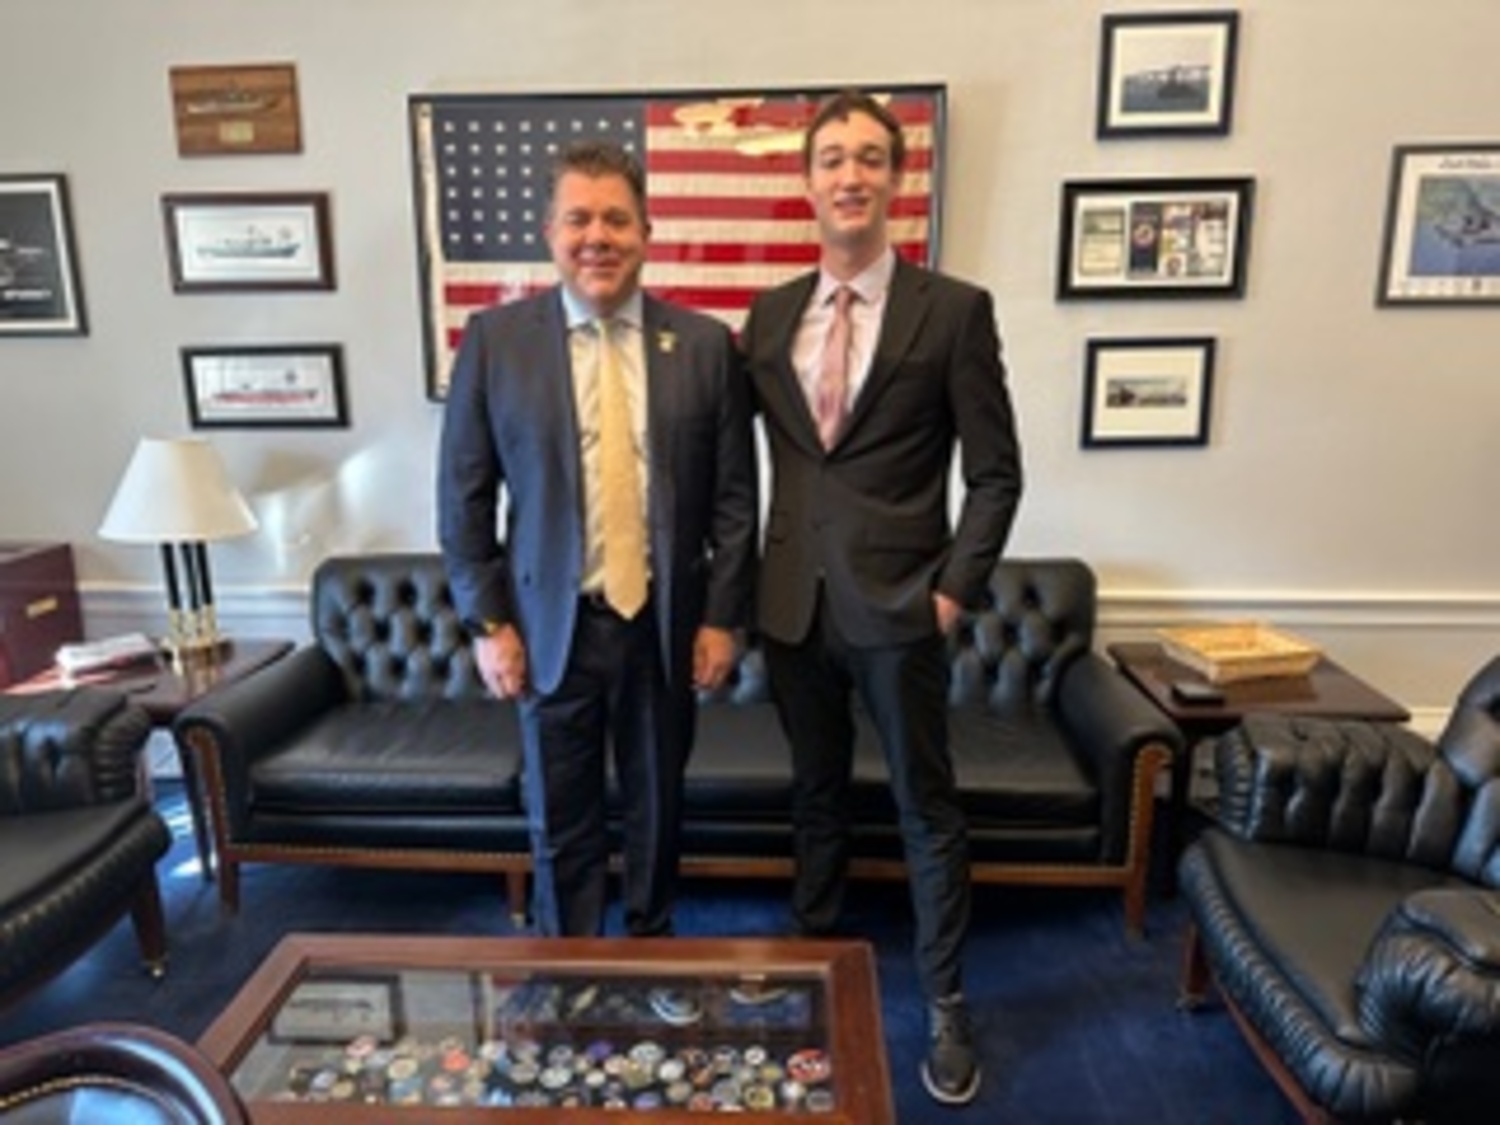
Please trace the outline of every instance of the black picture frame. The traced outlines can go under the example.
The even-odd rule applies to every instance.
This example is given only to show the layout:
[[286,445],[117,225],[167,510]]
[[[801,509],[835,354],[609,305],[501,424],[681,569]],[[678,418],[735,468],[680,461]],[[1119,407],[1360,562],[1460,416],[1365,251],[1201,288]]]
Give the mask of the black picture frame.
[[1210,424],[1216,348],[1214,337],[1098,338],[1087,340],[1080,443],[1085,448],[1193,447],[1207,445]]
[[259,346],[182,347],[181,352],[185,394],[190,425],[195,429],[230,428],[346,428],[349,423],[342,348],[338,344],[314,343]]
[[87,325],[66,176],[58,173],[0,175],[0,336],[87,336]]
[[1065,181],[1062,186],[1056,296],[1059,300],[1161,298],[1240,298],[1245,291],[1255,182],[1250,176],[1211,178],[1154,178]]
[[[839,87],[650,90],[584,94],[413,94],[408,99],[427,397],[441,402],[464,325],[473,310],[537,293],[556,281],[542,238],[548,160],[560,144],[600,136],[619,140],[641,157],[647,173],[652,234],[643,281],[647,291],[720,318],[737,330],[754,293],[817,266],[817,234],[803,186],[801,132],[819,103]],[[896,251],[922,265],[935,266],[940,242],[946,86],[868,82],[861,87],[884,99],[903,124],[909,154],[890,226]]]
[[285,192],[277,193],[176,193],[163,195],[161,200],[172,289],[179,293],[334,290],[335,284],[330,202],[327,192]]
[[1376,296],[1377,306],[1492,306],[1500,303],[1500,142],[1413,143],[1394,146]]
[[1232,119],[1238,47],[1239,12],[1231,10],[1189,12],[1109,14],[1103,16],[1097,98],[1096,137],[1103,139],[1179,136],[1223,136],[1229,134]]

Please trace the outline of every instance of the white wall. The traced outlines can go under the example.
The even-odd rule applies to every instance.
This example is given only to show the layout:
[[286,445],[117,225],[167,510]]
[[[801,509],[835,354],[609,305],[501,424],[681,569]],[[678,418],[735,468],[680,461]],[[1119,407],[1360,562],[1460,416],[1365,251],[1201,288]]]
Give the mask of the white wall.
[[[1500,636],[1500,529],[1489,494],[1498,474],[1500,309],[1376,310],[1373,297],[1392,145],[1426,140],[1500,140],[1499,5],[1492,0],[1252,0],[1243,4],[1234,128],[1228,138],[1097,142],[1093,133],[1101,13],[1214,7],[1171,0],[754,0],[536,0],[5,0],[0,71],[0,171],[68,174],[91,331],[84,339],[0,339],[0,536],[73,541],[95,630],[151,607],[151,554],[100,543],[93,532],[137,436],[186,431],[178,351],[183,345],[333,341],[345,346],[353,424],[349,431],[210,432],[263,520],[259,536],[214,548],[225,609],[257,629],[297,624],[307,571],[327,552],[433,546],[432,466],[438,413],[424,398],[405,97],[420,91],[547,92],[941,81],[949,88],[943,266],[997,292],[1030,478],[1012,552],[1080,554],[1102,574],[1106,638],[1190,615],[1263,614],[1315,636],[1345,662],[1418,708],[1441,708]],[[1069,177],[1252,174],[1258,184],[1247,295],[1241,301],[1054,302],[1058,184]],[[176,296],[169,287],[158,198],[166,191],[325,190],[332,194],[338,289],[329,294]],[[1220,347],[1211,442],[1204,450],[1080,451],[1078,439],[1084,340],[1112,335],[1216,335]],[[302,155],[179,159],[166,74],[171,65],[294,61],[302,100]]]

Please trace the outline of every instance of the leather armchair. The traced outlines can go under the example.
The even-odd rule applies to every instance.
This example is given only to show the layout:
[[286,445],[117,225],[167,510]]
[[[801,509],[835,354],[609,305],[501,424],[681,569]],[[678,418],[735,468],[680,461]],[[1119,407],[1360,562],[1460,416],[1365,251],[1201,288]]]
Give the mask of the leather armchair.
[[64,1122],[128,1123],[132,1125],[241,1125],[251,1120],[228,1080],[196,1049],[173,1036],[150,1027],[120,1023],[96,1023],[79,1026],[0,1049],[0,1121],[10,1125],[57,1125]]
[[1498,657],[1471,679],[1436,745],[1401,727],[1374,723],[1253,716],[1214,744],[1220,791],[1218,822],[1184,853],[1180,881],[1192,918],[1185,963],[1184,999],[1195,1006],[1212,980],[1262,1062],[1308,1121],[1493,1120],[1500,1097],[1500,859],[1500,663]]
[[97,688],[0,697],[0,870],[0,1009],[65,968],[129,911],[147,967],[156,975],[164,971],[167,941],[154,863],[168,850],[171,834],[139,790],[140,754],[150,730],[150,718],[122,695]]

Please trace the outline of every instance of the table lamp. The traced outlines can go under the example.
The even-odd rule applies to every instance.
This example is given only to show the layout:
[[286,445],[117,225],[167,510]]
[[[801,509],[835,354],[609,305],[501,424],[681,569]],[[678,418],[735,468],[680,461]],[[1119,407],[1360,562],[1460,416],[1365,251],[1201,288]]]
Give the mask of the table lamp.
[[188,652],[216,648],[219,640],[207,543],[249,534],[258,528],[257,520],[229,478],[219,454],[206,440],[188,438],[174,439],[143,438],[137,445],[98,531],[103,539],[128,543],[151,543],[159,546],[169,609],[168,645],[175,661]]

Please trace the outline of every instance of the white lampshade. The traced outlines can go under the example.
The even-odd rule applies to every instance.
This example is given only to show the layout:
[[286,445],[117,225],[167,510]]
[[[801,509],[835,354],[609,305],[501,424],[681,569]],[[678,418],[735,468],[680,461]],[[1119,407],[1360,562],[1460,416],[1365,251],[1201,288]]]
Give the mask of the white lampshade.
[[253,513],[229,479],[223,463],[214,447],[199,438],[166,439],[142,438],[134,452],[98,531],[103,539],[131,543],[205,542],[237,537],[255,531],[259,525]]

